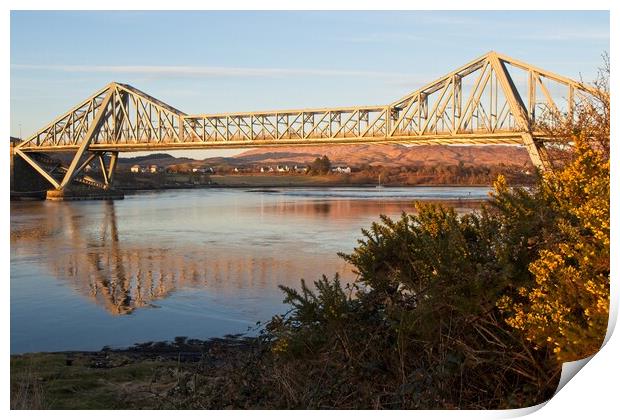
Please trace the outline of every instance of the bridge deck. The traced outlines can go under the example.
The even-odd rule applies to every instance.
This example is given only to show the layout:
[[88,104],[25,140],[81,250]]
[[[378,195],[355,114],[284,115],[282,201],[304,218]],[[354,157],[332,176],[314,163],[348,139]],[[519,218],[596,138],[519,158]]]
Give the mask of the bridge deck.
[[[197,140],[172,143],[161,143],[154,141],[145,141],[138,143],[98,143],[90,145],[89,150],[111,152],[131,152],[173,150],[224,149],[235,149],[269,147],[301,147],[337,145],[350,145],[389,144],[418,145],[514,145],[523,144],[522,133],[516,132],[481,133],[461,134],[456,137],[450,134],[421,136],[410,136],[363,138],[347,137],[339,138],[324,138],[282,139],[278,140],[268,139],[216,141],[203,141]],[[49,152],[47,153],[74,151],[79,150],[79,145],[54,145],[30,146],[26,145],[20,149],[24,151]]]

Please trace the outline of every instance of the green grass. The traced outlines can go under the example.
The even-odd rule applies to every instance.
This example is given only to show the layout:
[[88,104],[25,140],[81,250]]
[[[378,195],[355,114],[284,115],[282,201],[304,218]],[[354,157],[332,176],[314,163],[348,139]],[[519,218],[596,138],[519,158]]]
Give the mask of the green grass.
[[[67,356],[60,354],[45,354],[41,353],[16,356],[11,357],[11,409],[98,409],[149,408],[157,405],[150,387],[155,374],[163,369],[174,368],[175,363],[146,360],[133,360],[116,354],[111,360],[111,367],[101,368],[93,367],[93,357],[86,355],[71,355],[72,362],[71,366],[67,366]],[[159,387],[168,385],[159,383]]]

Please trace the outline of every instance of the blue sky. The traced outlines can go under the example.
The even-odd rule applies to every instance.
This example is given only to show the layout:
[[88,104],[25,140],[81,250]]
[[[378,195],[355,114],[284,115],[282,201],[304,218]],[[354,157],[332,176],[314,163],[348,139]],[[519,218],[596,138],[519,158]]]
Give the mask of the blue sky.
[[[223,12],[207,11],[185,12],[39,12],[11,11],[11,135],[26,137],[111,81],[128,83],[189,114],[356,105],[376,105],[388,103],[490,50],[499,52],[575,79],[592,80],[601,61],[601,54],[609,49],[609,13],[586,11],[414,12]],[[184,152],[174,154],[198,157],[207,156],[205,152]]]

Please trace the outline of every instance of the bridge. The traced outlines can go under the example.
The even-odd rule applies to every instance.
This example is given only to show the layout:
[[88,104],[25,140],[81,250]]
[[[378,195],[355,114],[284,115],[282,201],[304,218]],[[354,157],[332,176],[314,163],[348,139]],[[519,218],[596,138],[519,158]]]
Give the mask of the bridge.
[[[266,146],[288,146],[385,143],[417,144],[519,144],[526,147],[534,165],[542,170],[549,168],[549,159],[544,143],[551,141],[545,129],[551,123],[573,118],[578,102],[598,96],[595,88],[498,53],[489,52],[388,105],[218,114],[187,114],[127,84],[112,82],[14,147],[14,151],[48,181],[58,192],[77,182],[106,189],[111,188],[119,152],[156,151],[179,149],[252,148]],[[69,165],[51,164],[46,154],[69,151],[73,156]],[[101,180],[84,175],[83,171],[95,159],[101,170]]]

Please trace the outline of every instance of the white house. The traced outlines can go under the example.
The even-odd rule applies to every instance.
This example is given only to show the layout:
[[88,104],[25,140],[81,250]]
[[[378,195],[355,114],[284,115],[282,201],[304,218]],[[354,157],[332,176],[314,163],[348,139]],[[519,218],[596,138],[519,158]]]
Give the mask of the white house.
[[338,166],[334,168],[332,168],[333,173],[334,172],[346,174],[350,174],[351,172],[351,168],[347,166],[348,167],[344,167]]
[[142,170],[141,166],[139,165],[132,165],[130,169],[131,173],[140,173]]
[[276,171],[277,170],[279,172],[287,172],[289,171],[289,167],[286,165],[277,165]]

